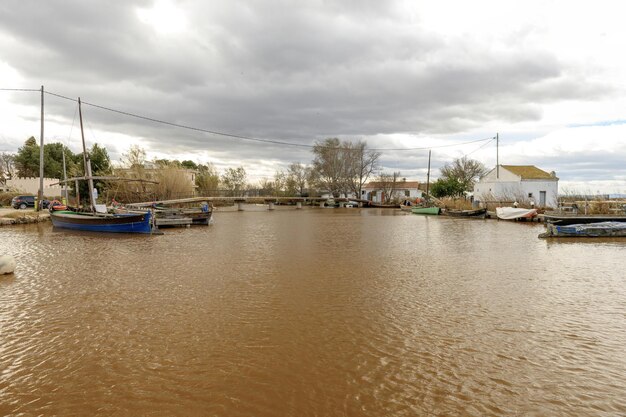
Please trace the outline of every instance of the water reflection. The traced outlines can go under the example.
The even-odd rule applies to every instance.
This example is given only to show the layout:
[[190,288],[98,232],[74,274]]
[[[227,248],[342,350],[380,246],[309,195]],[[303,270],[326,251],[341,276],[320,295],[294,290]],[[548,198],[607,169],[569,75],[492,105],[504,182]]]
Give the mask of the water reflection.
[[0,414],[87,415],[335,415],[612,415],[625,413],[626,360],[622,352],[626,341],[623,242],[559,243],[538,239],[542,225],[425,217],[376,209],[283,209],[274,211],[217,212],[215,226],[168,230],[164,236],[100,235],[55,232],[48,224],[0,229],[0,251],[16,256],[19,265],[15,275],[0,279]]

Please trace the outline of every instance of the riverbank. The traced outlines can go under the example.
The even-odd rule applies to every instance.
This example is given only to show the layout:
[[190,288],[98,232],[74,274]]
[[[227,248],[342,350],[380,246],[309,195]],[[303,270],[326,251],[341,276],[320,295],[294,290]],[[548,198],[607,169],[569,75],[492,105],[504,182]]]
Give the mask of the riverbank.
[[42,222],[49,221],[50,215],[47,210],[37,212],[33,209],[29,209],[19,210],[11,208],[0,208],[0,226],[37,223]]

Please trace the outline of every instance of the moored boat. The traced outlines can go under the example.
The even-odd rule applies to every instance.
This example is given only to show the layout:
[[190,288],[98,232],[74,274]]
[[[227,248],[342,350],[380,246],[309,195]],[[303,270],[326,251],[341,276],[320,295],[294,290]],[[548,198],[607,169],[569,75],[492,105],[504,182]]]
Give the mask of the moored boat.
[[371,202],[370,201],[367,205],[367,207],[374,208],[393,208],[398,209],[396,208],[401,208],[401,205],[399,204],[386,204]]
[[78,212],[64,210],[60,211],[51,211],[50,216],[53,226],[61,228],[86,231],[98,232],[121,233],[152,233],[153,229],[151,219],[151,214],[149,211],[143,212],[134,212],[110,214],[106,213]]
[[607,222],[626,222],[626,215],[595,214],[589,214],[585,215],[583,214],[551,213],[546,213],[543,215],[545,223],[549,223],[561,225],[584,224]]
[[442,212],[440,208],[435,206],[429,207],[422,207],[416,206],[411,208],[411,212],[414,214],[427,215],[438,215]]
[[178,224],[203,225],[209,225],[212,217],[212,207],[206,205],[206,206],[195,208],[157,208],[155,211],[155,219],[157,226],[168,225],[175,225],[174,220],[180,220],[185,219],[189,221]]
[[[69,180],[85,180],[88,182],[90,203],[88,211],[57,210],[58,205],[52,205],[50,208],[50,216],[53,226],[60,228],[96,232],[119,233],[153,233],[152,215],[150,211],[127,211],[116,213],[111,213],[107,212],[106,205],[96,203],[90,159],[87,152],[85,145],[82,115],[81,102],[79,97],[78,105],[83,151],[85,176],[81,178],[74,178]],[[67,179],[62,182],[68,182]]]
[[557,237],[626,237],[626,222],[607,221],[603,222],[585,223],[564,225],[554,224],[550,223],[546,224],[546,232],[539,235],[540,238]]
[[443,210],[442,214],[453,217],[457,217],[480,218],[485,218],[487,211],[485,207],[480,209],[466,210],[459,210],[449,209]]
[[538,213],[536,209],[530,209],[511,207],[496,207],[496,214],[499,219],[508,220],[529,219],[535,217]]

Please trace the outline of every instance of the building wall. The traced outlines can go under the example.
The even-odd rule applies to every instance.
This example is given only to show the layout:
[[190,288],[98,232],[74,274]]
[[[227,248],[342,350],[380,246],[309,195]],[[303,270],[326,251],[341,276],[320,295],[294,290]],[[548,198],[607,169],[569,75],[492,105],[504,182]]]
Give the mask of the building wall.
[[[422,198],[423,194],[421,190],[411,188],[413,189],[395,189],[395,196],[400,200],[408,199],[410,200],[414,200],[417,198]],[[378,189],[374,189],[364,188],[363,190],[364,194],[363,199],[367,199],[377,203],[382,203],[382,190]]]
[[481,181],[492,182],[498,181],[509,182],[517,182],[521,180],[519,176],[501,167],[500,166],[499,177],[496,168],[492,169],[489,173],[482,177]]
[[[13,189],[20,193],[37,195],[39,188],[39,177],[26,177],[24,178],[15,178],[6,181],[6,185],[9,189]],[[58,183],[60,179],[48,178],[44,178],[43,183],[44,187],[43,194],[48,197],[60,196],[62,188],[60,185],[51,186],[52,183]]]
[[489,181],[486,177],[474,186],[474,198],[480,202],[487,201],[493,199],[505,201],[511,200],[534,201],[536,206],[540,206],[540,191],[546,191],[546,206],[553,207],[557,207],[558,197],[558,181],[550,180],[533,180],[511,181],[503,181],[502,169],[499,181]]

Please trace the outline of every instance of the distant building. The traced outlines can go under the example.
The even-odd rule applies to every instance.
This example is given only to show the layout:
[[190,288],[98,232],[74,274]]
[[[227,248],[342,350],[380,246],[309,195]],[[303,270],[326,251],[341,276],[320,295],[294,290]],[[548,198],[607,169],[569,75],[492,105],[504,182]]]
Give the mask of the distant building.
[[[7,191],[13,191],[26,194],[38,195],[40,181],[39,177],[25,177],[19,178],[7,179],[5,185],[1,188]],[[60,181],[59,179],[49,178],[43,178],[43,195],[47,197],[57,197],[62,195],[61,193],[62,187],[59,185],[51,185]]]
[[500,165],[484,175],[474,187],[474,199],[482,203],[493,201],[516,201],[520,203],[534,204],[538,207],[556,207],[558,200],[558,179],[553,171],[549,173],[531,165]]
[[[394,196],[401,201],[407,199],[413,201],[418,198],[422,198],[423,194],[420,183],[417,181],[408,181],[405,180],[396,182],[394,189]],[[385,201],[383,182],[370,182],[364,185],[361,198],[364,199],[379,203],[380,203]]]

